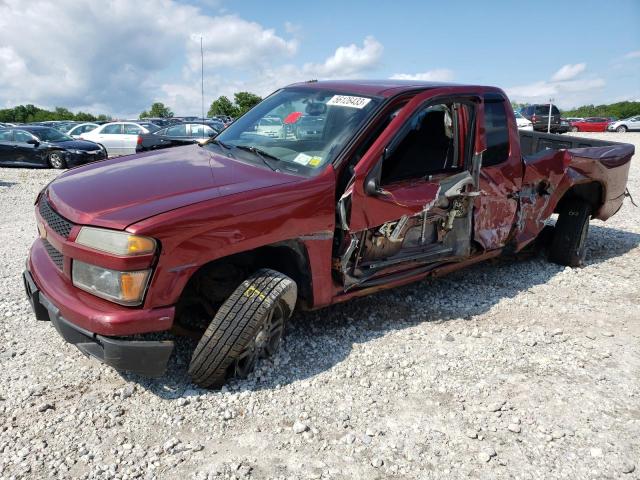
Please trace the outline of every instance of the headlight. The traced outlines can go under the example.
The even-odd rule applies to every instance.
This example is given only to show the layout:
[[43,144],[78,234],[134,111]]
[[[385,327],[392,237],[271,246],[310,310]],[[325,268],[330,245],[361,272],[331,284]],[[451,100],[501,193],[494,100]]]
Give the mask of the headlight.
[[156,248],[156,242],[152,238],[134,235],[130,233],[84,226],[86,227],[82,227],[76,239],[76,243],[101,251],[117,255],[132,256],[153,253]]
[[84,152],[84,151],[76,149],[68,149],[67,152],[74,154],[83,154]]
[[150,275],[151,269],[136,271],[122,272],[88,264],[74,259],[72,269],[72,277],[73,285],[97,296],[125,306],[133,306],[141,303]]

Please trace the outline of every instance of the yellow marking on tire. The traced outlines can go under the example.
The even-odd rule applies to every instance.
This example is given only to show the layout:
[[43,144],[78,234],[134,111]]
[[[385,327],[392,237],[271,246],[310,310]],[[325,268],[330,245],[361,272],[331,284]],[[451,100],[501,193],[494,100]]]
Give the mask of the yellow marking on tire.
[[248,298],[258,297],[263,300],[267,297],[259,290],[253,286],[251,286],[244,292],[244,296]]

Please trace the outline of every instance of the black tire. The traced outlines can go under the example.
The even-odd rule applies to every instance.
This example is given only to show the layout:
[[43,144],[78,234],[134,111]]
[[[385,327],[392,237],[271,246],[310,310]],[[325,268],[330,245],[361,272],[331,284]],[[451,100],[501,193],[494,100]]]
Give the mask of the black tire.
[[626,133],[627,131],[627,127],[625,125],[621,125],[616,128],[616,132],[621,133]]
[[586,241],[588,234],[589,222],[591,214],[591,206],[583,201],[576,200],[566,202],[560,210],[558,219],[556,223],[552,240],[549,252],[549,259],[553,262],[562,265],[574,267],[578,267],[583,265],[586,254]]
[[205,388],[220,388],[230,377],[245,377],[253,370],[258,359],[273,355],[277,349],[284,331],[286,321],[291,315],[295,306],[297,295],[297,286],[293,280],[280,272],[262,268],[245,280],[229,297],[222,305],[207,328],[195,349],[189,367],[189,373],[194,383]]
[[51,168],[59,169],[63,169],[66,168],[66,162],[61,152],[55,151],[49,154],[48,162]]

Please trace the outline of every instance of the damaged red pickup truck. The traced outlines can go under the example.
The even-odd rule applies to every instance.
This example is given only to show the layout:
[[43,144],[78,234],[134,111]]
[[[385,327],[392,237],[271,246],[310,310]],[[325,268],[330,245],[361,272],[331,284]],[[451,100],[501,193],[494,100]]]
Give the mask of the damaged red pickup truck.
[[37,318],[51,322],[66,341],[119,370],[157,376],[164,372],[174,346],[169,333],[199,336],[188,370],[194,382],[205,387],[221,386],[229,377],[248,375],[259,358],[274,354],[294,308],[317,308],[450,271],[527,246],[541,233],[547,219],[558,214],[549,249],[550,260],[575,267],[583,261],[590,217],[606,221],[623,205],[630,160],[635,150],[632,145],[532,132],[519,132],[509,101],[500,88],[394,81],[297,83],[274,93],[208,143],[129,156],[76,168],[61,175],[38,195],[35,211],[40,236],[31,248],[23,281]]

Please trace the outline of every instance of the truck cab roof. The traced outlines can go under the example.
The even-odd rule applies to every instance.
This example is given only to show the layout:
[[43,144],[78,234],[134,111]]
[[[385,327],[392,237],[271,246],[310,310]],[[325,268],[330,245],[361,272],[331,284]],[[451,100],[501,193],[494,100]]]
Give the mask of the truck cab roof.
[[[306,88],[325,88],[328,90],[341,91],[368,96],[385,97],[390,97],[404,92],[419,91],[430,89],[450,87],[459,87],[464,85],[444,82],[436,82],[409,80],[387,79],[379,80],[331,80],[321,81],[313,80],[291,84],[287,87]],[[481,87],[484,88],[494,88],[492,87]]]

